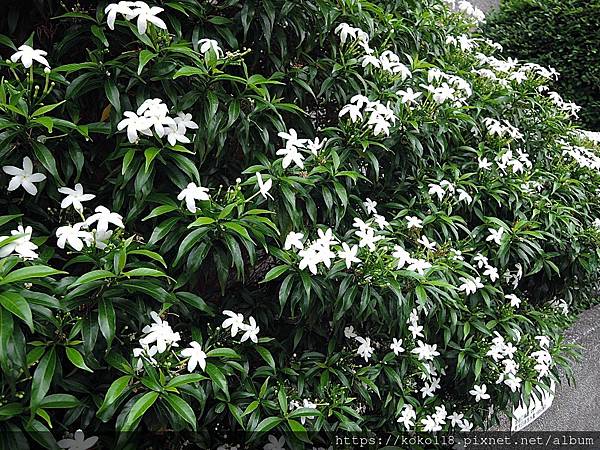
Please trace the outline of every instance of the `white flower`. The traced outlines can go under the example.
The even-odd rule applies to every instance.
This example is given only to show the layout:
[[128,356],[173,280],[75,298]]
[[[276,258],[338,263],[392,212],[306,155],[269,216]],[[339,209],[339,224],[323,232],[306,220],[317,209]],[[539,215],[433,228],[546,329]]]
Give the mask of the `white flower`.
[[66,243],[76,251],[81,251],[84,246],[84,241],[92,239],[91,232],[81,229],[86,223],[78,223],[72,226],[67,225],[59,227],[56,231],[57,242],[58,248],[64,249]]
[[433,360],[434,356],[438,356],[441,354],[437,350],[437,344],[432,345],[426,344],[422,341],[420,339],[417,343],[418,347],[415,348],[410,352],[416,354],[419,360]]
[[413,322],[409,325],[408,329],[411,333],[414,340],[418,337],[424,337],[423,332],[422,334],[423,328],[424,327],[417,324],[419,323]]
[[487,385],[483,384],[481,386],[477,385],[474,385],[472,390],[468,392],[475,397],[476,402],[480,402],[482,400],[486,400],[490,398],[490,395],[486,393],[487,389]]
[[317,155],[319,151],[320,150],[324,147],[327,141],[327,138],[325,138],[321,141],[317,136],[314,140],[308,140],[308,141],[305,146],[310,151],[315,155]]
[[141,133],[145,135],[152,135],[151,131],[149,130],[152,125],[152,120],[148,117],[139,117],[134,111],[126,111],[122,114],[126,117],[118,123],[117,128],[120,131],[127,127],[127,136],[130,143],[135,143],[139,140],[138,133]]
[[268,443],[264,445],[263,450],[285,450],[285,438],[286,437],[282,436],[278,439],[274,436],[269,434],[268,439]]
[[434,241],[429,241],[429,239],[425,236],[423,235],[416,241],[425,247],[429,250],[434,250],[437,245],[438,244]]
[[291,128],[286,132],[279,132],[277,136],[285,141],[285,149],[295,148],[295,149],[304,147],[308,143],[308,139],[299,138],[295,129]]
[[293,247],[297,248],[297,249],[301,250],[305,247],[304,246],[301,240],[302,240],[304,236],[303,233],[295,232],[291,231],[287,236],[284,245],[284,250],[289,250]]
[[372,200],[368,197],[363,204],[366,210],[367,214],[377,214],[376,205],[377,207],[377,202]]
[[22,159],[23,169],[13,166],[3,166],[2,170],[13,178],[9,181],[8,191],[13,191],[21,187],[28,193],[31,195],[36,195],[38,191],[34,183],[43,182],[46,178],[45,174],[38,173],[33,173],[33,164],[31,160],[27,155]]
[[[16,230],[11,230],[11,237],[20,236],[6,245],[0,246],[0,259],[7,256],[14,252],[24,259],[27,260],[38,259],[38,254],[34,251],[39,247],[31,241],[32,233],[32,227],[28,225],[25,229],[22,225],[19,225]],[[7,236],[0,236],[0,243],[10,238]]]
[[496,281],[499,277],[498,269],[495,267],[488,265],[485,269],[483,275],[488,276],[492,282]]
[[411,259],[407,268],[407,270],[411,271],[416,272],[421,275],[424,275],[425,270],[426,270],[432,267],[431,263],[425,260],[421,259]]
[[258,343],[258,334],[260,330],[254,318],[251,315],[249,318],[249,324],[242,324],[242,329],[244,332],[239,342],[244,342],[249,339],[254,343]]
[[342,250],[338,251],[337,257],[345,260],[346,266],[348,270],[353,262],[358,263],[362,261],[356,256],[358,251],[358,245],[354,245],[351,247],[346,243],[342,243]]
[[352,104],[347,104],[340,110],[339,115],[340,118],[346,115],[347,113],[350,117],[351,122],[363,121],[363,118],[360,107],[356,105]]
[[107,24],[110,30],[114,30],[114,25],[116,18],[117,14],[121,14],[127,17],[133,17],[134,15],[133,11],[130,7],[134,3],[127,1],[121,1],[118,3],[114,3],[110,4],[106,7],[104,11],[106,15]]
[[150,325],[146,325],[141,331],[147,335],[138,341],[143,346],[148,346],[151,344],[155,343],[158,353],[162,353],[167,350],[167,346],[178,347],[178,342],[180,339],[179,333],[175,333],[167,322],[162,320],[158,314],[154,311],[150,314],[154,322]]
[[99,438],[97,436],[93,436],[86,439],[84,433],[80,428],[74,434],[73,439],[63,439],[57,442],[58,446],[61,448],[69,450],[87,450],[92,448],[97,442]]
[[211,50],[217,58],[223,57],[224,53],[216,40],[212,39],[205,38],[198,41],[200,53],[205,54]]
[[405,350],[402,346],[403,340],[394,338],[392,344],[390,344],[390,349],[393,351],[396,356],[405,351]]
[[163,11],[163,8],[157,7],[156,6],[152,7],[141,1],[136,1],[135,3],[136,9],[133,10],[133,15],[137,17],[137,28],[139,34],[145,34],[149,23],[151,23],[157,27],[166,30],[167,27],[164,21],[156,15]]
[[82,202],[88,201],[94,199],[96,195],[90,194],[84,194],[83,190],[83,186],[78,182],[73,189],[66,187],[58,188],[58,192],[66,195],[66,197],[62,200],[61,204],[61,208],[63,209],[67,208],[71,205],[73,205],[74,209],[81,212],[83,208]]
[[416,102],[417,98],[419,98],[422,94],[422,92],[414,92],[412,88],[408,87],[406,91],[400,90],[396,94],[401,97],[401,103],[410,105]]
[[367,362],[372,355],[374,351],[373,346],[372,348],[370,338],[368,338],[356,337],[356,340],[361,344],[357,350],[357,354],[365,359]]
[[381,236],[376,236],[373,229],[368,229],[366,230],[361,230],[355,231],[356,235],[361,238],[359,242],[359,247],[362,248],[366,246],[370,251],[374,251],[376,247],[375,243],[384,238]]
[[481,282],[480,276],[475,278],[471,277],[470,278],[460,277],[460,280],[463,281],[463,284],[459,286],[458,290],[461,292],[465,292],[467,295],[475,293],[478,289],[485,287]]
[[460,425],[460,431],[463,432],[467,432],[471,431],[473,427],[473,423],[470,422],[466,419],[464,419],[462,423]]
[[406,430],[410,430],[410,428],[414,426],[416,418],[416,413],[412,405],[408,404],[404,404],[402,409],[401,416],[397,420],[397,422],[403,424]]
[[490,170],[492,166],[492,162],[489,162],[485,157],[483,158],[478,158],[478,165],[479,169],[486,170]]
[[505,298],[510,301],[510,305],[515,308],[519,308],[521,301],[515,294],[508,294],[504,296],[506,297]]
[[156,344],[151,347],[147,345],[141,345],[141,348],[133,348],[133,356],[138,359],[136,365],[136,370],[141,371],[144,366],[142,358],[151,364],[155,365],[158,363],[154,357],[158,352]]
[[415,228],[419,228],[419,229],[423,228],[423,222],[420,218],[413,216],[407,216],[406,219],[407,223],[407,227],[408,229]]
[[512,392],[514,392],[521,387],[522,379],[511,374],[504,380],[504,384],[505,384],[510,388]]
[[273,184],[273,180],[270,178],[265,182],[263,182],[263,180],[262,175],[258,172],[257,171],[256,176],[260,194],[266,199],[269,197],[273,200],[274,200],[273,196],[269,194],[270,188],[271,190]]
[[206,366],[206,353],[202,349],[200,345],[197,341],[193,341],[189,343],[190,347],[185,349],[181,351],[181,356],[189,358],[187,365],[188,372],[193,372],[198,365],[203,371]]
[[86,225],[90,225],[97,222],[97,226],[96,227],[98,231],[107,231],[110,223],[120,228],[124,228],[124,225],[122,221],[122,216],[117,213],[112,212],[107,208],[103,206],[98,206],[95,210],[96,214],[94,214],[88,218],[85,222]]
[[345,337],[349,339],[357,337],[357,335],[354,330],[354,327],[352,326],[346,326],[344,330],[344,333]]
[[430,196],[437,195],[439,200],[442,200],[446,192],[445,191],[440,185],[432,183],[428,184],[429,188],[428,193]]
[[550,341],[548,337],[541,335],[537,336],[534,338],[539,341],[539,343],[540,347],[545,348],[547,348],[546,349],[550,347]]
[[383,229],[389,225],[389,222],[386,220],[384,216],[378,214],[374,214],[373,217],[375,222],[376,222],[380,229]]
[[276,155],[283,155],[282,167],[285,169],[290,166],[292,162],[301,169],[305,168],[303,163],[304,157],[298,150],[296,147],[287,147],[282,149],[277,150]]
[[192,120],[192,114],[187,114],[183,112],[178,112],[176,117],[172,118],[178,127],[182,128],[184,133],[189,129],[198,129],[198,124]]
[[205,201],[209,200],[211,198],[208,194],[208,188],[197,186],[194,182],[190,182],[178,195],[177,199],[181,201],[181,200],[185,199],[187,209],[192,213],[196,213],[196,200]]
[[179,142],[183,144],[187,144],[191,142],[190,139],[185,136],[185,127],[181,126],[174,125],[170,125],[165,128],[163,126],[163,131],[170,145],[175,146]]
[[497,230],[496,230],[492,228],[488,228],[488,232],[490,233],[486,239],[487,242],[492,241],[499,245],[501,244],[501,240],[504,232],[504,229],[505,228],[501,227]]
[[408,263],[410,264],[413,260],[408,252],[402,247],[398,245],[397,244],[394,248],[394,253],[393,251],[392,256],[398,260],[397,263],[397,269],[401,269],[402,268]]
[[36,61],[45,66],[50,67],[48,62],[45,57],[47,54],[47,52],[39,49],[34,49],[28,45],[24,44],[19,47],[17,52],[13,54],[10,58],[12,62],[17,62],[19,59],[25,68],[30,68],[35,60]]
[[230,318],[224,320],[221,327],[225,329],[231,327],[231,337],[235,337],[239,330],[245,330],[244,317],[241,313],[235,313],[229,310],[224,310],[222,313]]
[[459,194],[458,202],[459,201],[464,201],[469,204],[472,203],[473,199],[471,195],[463,189],[460,188],[456,190]]
[[448,416],[448,418],[451,422],[451,426],[453,426],[460,425],[462,421],[464,416],[462,413],[454,412],[454,413]]
[[419,390],[422,394],[422,398],[433,397],[434,397],[435,393],[440,387],[440,378],[434,378],[431,383],[425,383],[423,387]]
[[442,426],[439,424],[437,422],[431,415],[427,415],[425,419],[421,419],[421,423],[423,424],[423,431],[426,432],[436,432],[442,430]]

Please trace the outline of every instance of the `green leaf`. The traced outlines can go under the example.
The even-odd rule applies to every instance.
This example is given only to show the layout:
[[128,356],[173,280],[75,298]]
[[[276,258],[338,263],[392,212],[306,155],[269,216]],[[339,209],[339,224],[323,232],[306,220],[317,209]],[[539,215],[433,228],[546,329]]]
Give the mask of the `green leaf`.
[[67,357],[71,362],[72,364],[81,369],[89,372],[93,372],[85,363],[84,359],[80,352],[74,348],[70,347],[66,347],[65,349]]
[[211,363],[207,363],[206,368],[206,372],[209,376],[214,386],[218,388],[225,393],[226,396],[229,397],[227,381],[223,373],[218,367]]
[[267,432],[282,423],[283,419],[282,419],[278,417],[268,417],[263,420],[257,425],[255,430],[253,431],[259,432],[263,432],[261,433]]
[[208,217],[199,217],[192,223],[187,227],[189,228],[203,226],[209,224],[214,223],[215,219]]
[[239,359],[240,355],[233,350],[229,348],[216,348],[212,350],[211,350],[207,353],[207,357],[220,357],[232,359]]
[[288,265],[280,265],[273,268],[266,274],[264,279],[260,282],[263,283],[268,282],[273,280],[279,277],[283,274],[288,270],[290,266]]
[[98,322],[101,333],[105,338],[107,343],[107,347],[110,348],[115,335],[116,325],[116,317],[112,299],[101,298],[98,304]]
[[138,420],[142,418],[145,413],[156,401],[160,393],[152,391],[145,394],[136,401],[132,407],[128,415],[122,428],[122,431],[133,431],[133,426],[137,424]]
[[95,270],[85,274],[81,276],[74,282],[69,286],[72,288],[84,284],[103,279],[112,278],[117,276],[113,273],[106,270]]
[[179,209],[177,206],[171,205],[162,205],[153,209],[147,216],[142,219],[142,221],[145,221],[150,219]]
[[116,401],[117,401],[125,391],[129,385],[133,377],[129,375],[125,375],[117,379],[112,383],[107,392],[105,396],[102,404],[97,412],[98,417],[100,415]]
[[0,281],[0,285],[5,285],[10,283],[14,283],[18,282],[31,280],[37,278],[44,278],[53,275],[60,274],[64,274],[67,272],[60,271],[48,266],[39,265],[21,268],[11,272],[7,275]]
[[31,116],[33,118],[43,115],[53,110],[63,104],[67,100],[63,100],[59,102],[54,104],[42,106],[34,111]]
[[141,277],[145,276],[150,277],[169,277],[165,273],[159,270],[150,268],[145,268],[137,268],[123,273],[124,276],[131,277]]
[[275,362],[270,352],[265,348],[261,346],[257,345],[256,349],[261,356],[267,363],[271,368],[275,369]]
[[208,378],[200,374],[186,374],[184,375],[180,375],[173,378],[168,382],[167,387],[175,388],[184,385],[195,383],[206,379]]
[[145,159],[145,172],[147,173],[149,170],[151,165],[155,158],[159,155],[161,150],[159,148],[155,147],[150,147],[144,151]]
[[48,148],[44,145],[36,141],[32,141],[32,145],[35,155],[38,160],[44,167],[54,178],[62,183],[60,176],[59,176],[55,158]]
[[118,115],[121,109],[120,98],[120,94],[118,89],[115,83],[112,79],[107,79],[104,84],[104,88],[106,96],[111,104],[114,108]]
[[51,409],[74,408],[81,404],[80,400],[74,396],[69,394],[54,394],[46,396],[40,403],[39,406],[41,408]]
[[177,396],[172,394],[167,393],[163,396],[169,404],[173,411],[192,426],[193,431],[196,431],[197,424],[196,417],[194,412],[188,403],[181,398]]
[[0,305],[25,322],[31,331],[34,332],[34,327],[31,309],[24,297],[14,292],[4,292],[0,294]]
[[56,353],[54,348],[51,348],[41,359],[34,373],[31,388],[31,397],[30,401],[32,409],[36,409],[48,391],[55,371],[57,358],[56,357]]
[[231,222],[227,222],[223,223],[224,227],[229,229],[233,231],[238,234],[245,239],[251,242],[253,242],[247,230],[242,226],[237,223]]
[[139,61],[138,65],[137,74],[139,75],[142,73],[143,69],[148,63],[150,60],[157,56],[158,55],[145,49],[140,52],[139,57]]

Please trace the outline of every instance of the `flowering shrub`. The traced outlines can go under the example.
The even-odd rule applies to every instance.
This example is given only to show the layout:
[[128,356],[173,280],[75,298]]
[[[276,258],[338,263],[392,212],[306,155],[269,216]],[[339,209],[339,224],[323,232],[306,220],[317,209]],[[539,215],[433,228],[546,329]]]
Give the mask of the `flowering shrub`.
[[151,4],[142,1],[92,4],[66,12],[58,2],[46,10],[57,13],[44,34],[39,27],[21,41],[3,33],[0,94],[1,237],[0,246],[0,438],[6,448],[18,448],[30,440],[49,448],[104,434],[115,445],[142,446],[150,431],[181,430],[164,448],[188,441],[203,447],[227,447],[238,436],[264,448],[326,446],[334,433],[466,431],[489,426],[538,387],[547,389],[575,353],[561,338],[572,313],[590,304],[597,284],[600,162],[595,135],[573,128],[570,119],[577,107],[546,91],[556,73],[539,65],[503,59],[496,44],[470,32],[483,15],[467,2],[399,0],[377,1],[183,1]]
[[490,17],[484,29],[485,34],[503,45],[506,53],[514,57],[555,67],[561,75],[551,86],[563,96],[572,100],[584,107],[579,113],[582,124],[594,130],[600,130],[600,122],[598,118],[600,114],[600,79],[599,62],[595,52],[599,42],[595,34],[600,16],[600,9],[596,3],[581,0],[553,1],[529,0],[502,1],[501,8]]

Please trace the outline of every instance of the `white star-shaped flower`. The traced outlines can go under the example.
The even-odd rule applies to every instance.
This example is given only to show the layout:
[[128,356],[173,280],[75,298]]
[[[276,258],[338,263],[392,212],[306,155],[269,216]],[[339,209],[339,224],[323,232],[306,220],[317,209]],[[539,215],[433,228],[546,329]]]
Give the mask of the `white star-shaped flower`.
[[96,229],[104,232],[108,230],[110,223],[120,228],[124,228],[123,219],[118,213],[112,212],[107,208],[103,206],[98,206],[95,210],[96,214],[94,214],[88,218],[85,222],[86,225],[90,225],[97,222]]
[[179,194],[177,198],[180,201],[185,199],[187,209],[192,213],[196,213],[197,208],[196,205],[196,200],[205,201],[210,199],[208,192],[208,188],[197,186],[194,182],[190,182]]
[[206,364],[206,353],[202,349],[200,345],[197,341],[193,341],[189,343],[190,347],[185,349],[181,351],[181,356],[189,358],[187,365],[188,372],[193,372],[198,365],[202,370],[205,370]]
[[47,52],[39,49],[34,49],[28,45],[22,44],[18,49],[10,58],[12,62],[17,62],[19,59],[25,68],[30,68],[35,60],[36,61],[48,68],[50,67],[48,62],[45,57],[47,54]]
[[23,169],[13,166],[3,166],[3,171],[7,174],[13,177],[9,182],[8,191],[13,191],[21,187],[28,193],[31,195],[36,195],[38,191],[34,183],[43,182],[47,177],[41,173],[33,173],[33,164],[31,159],[27,155],[22,159]]
[[95,198],[95,194],[85,194],[83,191],[83,187],[81,183],[77,183],[73,189],[66,187],[58,188],[58,192],[67,196],[62,200],[61,204],[61,208],[65,209],[72,205],[76,211],[82,211],[83,207],[82,202],[91,200]]

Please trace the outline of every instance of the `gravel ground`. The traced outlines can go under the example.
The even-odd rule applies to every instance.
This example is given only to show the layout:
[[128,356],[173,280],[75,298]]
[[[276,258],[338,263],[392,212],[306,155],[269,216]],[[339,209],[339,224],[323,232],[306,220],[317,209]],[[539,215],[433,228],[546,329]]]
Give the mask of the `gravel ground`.
[[[573,366],[575,385],[568,386],[566,379],[556,387],[556,394],[552,406],[536,420],[525,428],[524,431],[600,431],[600,305],[583,313],[575,324],[566,332],[567,342],[582,346],[581,360]],[[493,427],[494,431],[510,431],[510,422],[508,418],[504,418],[498,427]]]
[[490,10],[498,5],[498,0],[470,0],[471,3],[479,8],[485,13],[489,12]]
[[565,382],[557,387],[556,396],[552,405],[542,416],[525,429],[529,431],[600,431],[600,307],[596,307],[583,313],[577,323],[569,330],[567,337],[569,342],[580,345],[585,348],[582,352],[582,359],[574,368],[575,386],[569,386]]

